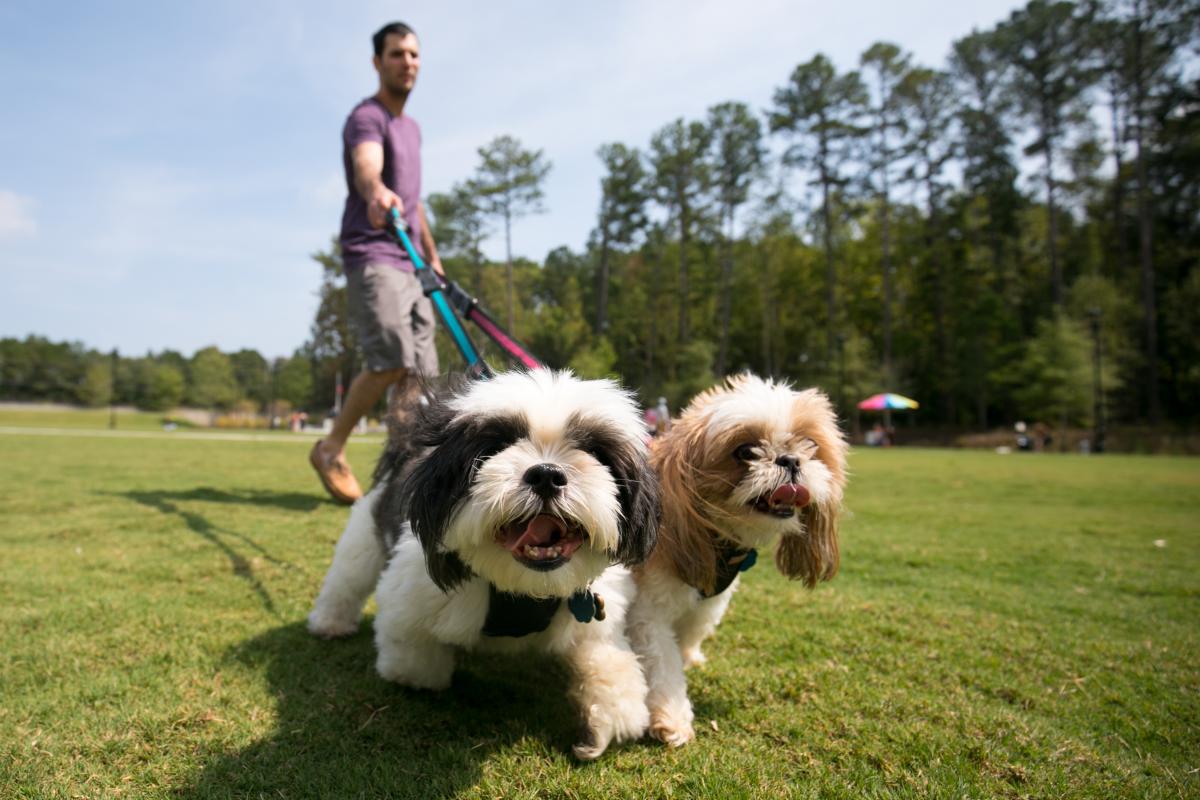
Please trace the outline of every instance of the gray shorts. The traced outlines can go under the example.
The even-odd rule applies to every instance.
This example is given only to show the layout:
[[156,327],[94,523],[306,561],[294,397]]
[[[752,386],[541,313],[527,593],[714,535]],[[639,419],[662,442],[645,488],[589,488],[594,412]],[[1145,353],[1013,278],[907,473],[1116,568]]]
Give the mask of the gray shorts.
[[435,376],[439,373],[436,348],[434,343],[435,323],[432,304],[424,294],[415,275],[386,264],[371,263],[360,269],[347,270],[347,301],[348,311],[369,371],[380,371],[407,368],[422,376]]

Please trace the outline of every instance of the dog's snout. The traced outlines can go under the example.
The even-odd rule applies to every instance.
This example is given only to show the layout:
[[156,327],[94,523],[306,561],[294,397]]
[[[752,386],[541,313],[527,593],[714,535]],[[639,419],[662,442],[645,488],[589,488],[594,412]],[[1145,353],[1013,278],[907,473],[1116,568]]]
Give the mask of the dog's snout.
[[778,456],[775,460],[775,463],[793,473],[798,470],[799,460],[796,456],[788,454]]
[[567,484],[567,477],[565,472],[558,466],[546,463],[530,466],[523,475],[523,481],[528,484],[533,492],[544,498],[549,498],[561,493]]

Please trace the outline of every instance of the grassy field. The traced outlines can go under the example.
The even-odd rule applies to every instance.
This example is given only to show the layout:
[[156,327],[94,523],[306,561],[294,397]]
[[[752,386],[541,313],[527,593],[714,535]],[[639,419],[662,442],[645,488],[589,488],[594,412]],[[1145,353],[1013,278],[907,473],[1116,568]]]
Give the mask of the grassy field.
[[[300,437],[256,441],[7,435],[0,441],[0,797],[402,797],[529,798],[1200,797],[1200,460],[904,450],[855,452],[841,575],[811,593],[763,568],[751,571],[701,670],[690,675],[699,738],[678,752],[647,742],[621,746],[592,765],[577,766],[567,754],[576,723],[562,701],[566,675],[552,662],[465,658],[451,690],[438,695],[401,689],[376,678],[369,623],[351,640],[321,643],[305,634],[303,623],[346,513],[321,497]],[[365,474],[378,444],[362,441],[350,457]]]

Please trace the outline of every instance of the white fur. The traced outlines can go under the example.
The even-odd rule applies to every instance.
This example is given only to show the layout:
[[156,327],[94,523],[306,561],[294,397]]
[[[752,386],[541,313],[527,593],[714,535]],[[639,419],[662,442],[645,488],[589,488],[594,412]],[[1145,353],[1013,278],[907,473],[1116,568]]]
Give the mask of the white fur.
[[[813,506],[832,509],[840,507],[843,487],[821,457],[844,459],[844,445],[839,435],[834,453],[819,454],[813,441],[797,437],[796,410],[799,402],[810,415],[813,401],[828,402],[815,390],[796,392],[787,384],[744,375],[732,380],[724,389],[712,390],[697,398],[684,412],[685,419],[705,430],[704,451],[712,441],[728,441],[727,435],[743,427],[766,428],[766,439],[754,442],[755,456],[744,478],[721,497],[691,498],[691,502],[711,505],[715,518],[721,520],[721,536],[741,547],[760,549],[758,564],[765,565],[767,551],[783,536],[806,536],[802,513],[784,519],[752,511],[748,504],[788,480],[789,471],[774,462],[779,455],[794,455],[800,461],[797,482],[809,490]],[[688,696],[685,669],[705,663],[700,644],[716,631],[740,582],[738,578],[721,594],[706,599],[668,567],[653,561],[636,572],[638,593],[629,613],[628,636],[646,671],[651,735],[674,748],[694,739],[693,710]],[[837,428],[831,413],[812,418],[813,423]]]
[[[647,727],[646,685],[637,659],[624,635],[626,611],[634,593],[633,579],[626,567],[611,565],[621,537],[622,512],[613,474],[591,454],[575,446],[570,426],[596,424],[620,433],[620,446],[644,461],[646,453],[639,416],[631,397],[608,381],[581,381],[564,372],[508,373],[473,385],[449,402],[455,420],[522,415],[528,423],[528,434],[491,457],[462,468],[471,470],[470,489],[456,504],[439,546],[460,558],[473,575],[450,590],[442,590],[430,576],[420,541],[407,529],[386,559],[376,532],[375,506],[388,487],[384,480],[355,505],[334,554],[334,560],[308,620],[309,631],[328,638],[356,632],[364,602],[374,588],[379,611],[376,618],[377,669],[382,677],[411,687],[436,690],[450,687],[457,649],[516,652],[536,650],[563,656],[573,672],[571,695],[581,710],[587,735],[573,748],[578,759],[598,758],[611,742],[641,737]],[[585,541],[565,564],[549,572],[524,567],[495,538],[502,526],[549,510],[586,532]],[[564,598],[546,631],[521,637],[486,637],[481,632],[488,612],[489,582],[500,590],[527,596]],[[555,464],[568,478],[562,494],[546,502],[534,494],[521,478],[535,464]],[[575,620],[564,599],[588,586],[605,602],[606,619],[583,623]],[[436,460],[437,449],[422,457]]]
[[626,611],[634,590],[632,578],[625,566],[609,566],[591,586],[605,601],[606,619],[582,623],[575,620],[564,602],[545,631],[517,638],[484,636],[481,632],[488,610],[488,585],[482,578],[473,578],[450,593],[443,592],[428,578],[420,545],[408,536],[398,544],[375,592],[380,611],[375,620],[378,671],[383,678],[414,688],[443,689],[450,687],[457,649],[486,652],[514,652],[539,651],[563,657],[572,670],[571,694],[582,713],[590,737],[574,747],[575,756],[586,761],[601,755],[610,743],[639,738],[647,728],[646,686],[639,663],[624,635]]

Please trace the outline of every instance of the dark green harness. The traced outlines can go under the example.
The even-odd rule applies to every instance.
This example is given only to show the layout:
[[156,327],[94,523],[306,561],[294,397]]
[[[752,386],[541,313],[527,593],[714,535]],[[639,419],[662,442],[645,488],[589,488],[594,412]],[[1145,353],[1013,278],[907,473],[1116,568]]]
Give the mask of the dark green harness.
[[742,548],[729,544],[723,544],[717,551],[717,566],[713,592],[707,594],[703,589],[697,588],[703,598],[707,599],[719,595],[728,589],[739,573],[749,570],[757,562],[757,554],[756,549]]
[[[537,598],[503,592],[489,583],[489,608],[482,632],[485,637],[520,637],[544,631],[563,602],[561,598]],[[567,601],[568,608],[578,622],[587,623],[594,619],[602,622],[605,618],[604,603],[601,597],[586,588],[573,594]]]

